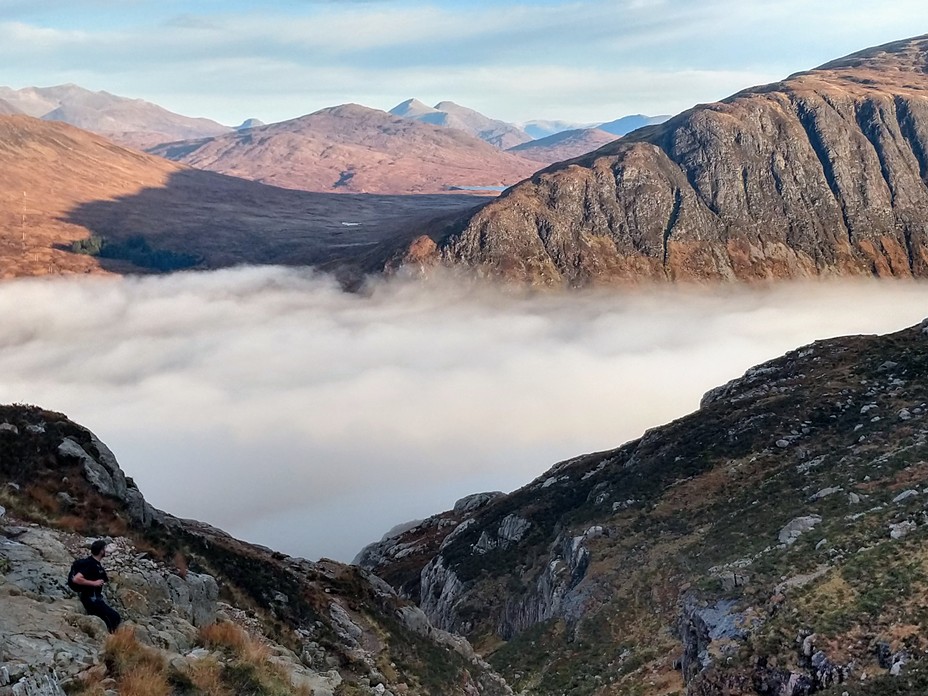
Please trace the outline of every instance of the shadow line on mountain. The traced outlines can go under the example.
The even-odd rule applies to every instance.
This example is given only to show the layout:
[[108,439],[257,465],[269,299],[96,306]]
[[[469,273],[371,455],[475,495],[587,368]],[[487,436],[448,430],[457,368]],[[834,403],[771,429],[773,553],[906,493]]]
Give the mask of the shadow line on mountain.
[[[492,200],[486,196],[459,194],[414,194],[404,195],[323,193],[286,189],[206,171],[186,169],[173,173],[163,187],[147,188],[121,198],[84,202],[70,209],[59,221],[84,227],[91,235],[122,245],[141,238],[153,249],[199,259],[198,268],[215,268],[246,264],[310,265],[326,268],[353,267],[367,272],[413,237],[432,227],[431,221],[465,213]],[[101,267],[118,273],[127,272],[126,260],[99,258]],[[61,246],[62,250],[78,253],[69,246]]]

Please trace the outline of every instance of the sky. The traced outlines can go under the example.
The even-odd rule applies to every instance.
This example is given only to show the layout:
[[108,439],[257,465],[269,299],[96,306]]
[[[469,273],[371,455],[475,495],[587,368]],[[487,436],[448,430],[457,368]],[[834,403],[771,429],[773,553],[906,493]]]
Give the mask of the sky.
[[562,119],[579,123],[598,123],[634,113],[673,114],[700,102],[717,100],[746,87],[775,80],[869,46],[928,32],[928,4],[921,0],[546,0],[531,2],[499,0],[270,0],[263,2],[221,0],[0,0],[0,84],[17,88],[68,83],[151,101],[189,116],[206,116],[232,126],[254,116],[268,123],[298,116],[327,106],[351,102],[385,110],[412,96],[431,103],[449,99],[504,120]]
[[152,504],[176,515],[200,519],[247,540],[312,560],[324,556],[346,561],[397,524],[450,509],[456,500],[474,492],[517,489],[540,476],[557,462],[587,452],[610,449],[697,408],[703,392],[741,375],[747,368],[822,337],[898,330],[925,319],[928,284],[881,281],[782,285],[767,289],[678,287],[635,292],[522,293],[436,278],[431,281],[373,281],[369,293],[345,294],[331,278],[305,270],[262,267],[156,277],[23,279],[0,283],[0,403],[25,402],[60,411],[97,433]]

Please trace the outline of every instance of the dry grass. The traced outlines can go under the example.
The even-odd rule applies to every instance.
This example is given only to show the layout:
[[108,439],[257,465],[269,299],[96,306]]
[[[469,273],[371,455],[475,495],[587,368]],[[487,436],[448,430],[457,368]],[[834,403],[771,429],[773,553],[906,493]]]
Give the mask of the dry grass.
[[105,696],[106,690],[102,684],[104,673],[100,671],[93,671],[78,683],[77,690],[73,692],[75,696]]
[[234,696],[223,679],[222,666],[215,658],[209,657],[197,661],[191,664],[185,675],[201,696]]
[[271,661],[272,653],[270,646],[259,639],[250,635],[242,628],[232,622],[223,622],[200,628],[199,641],[204,647],[224,652],[229,658],[221,664],[209,658],[192,666],[186,676],[194,686],[208,696],[226,696],[230,694],[251,693],[273,696],[283,695],[312,696],[312,689],[305,687],[294,687],[290,685],[289,676],[285,669]]
[[120,676],[117,682],[118,693],[122,696],[171,696],[172,690],[167,678],[165,668],[150,664],[140,664],[128,672]]
[[57,516],[61,511],[60,503],[53,493],[44,488],[37,486],[31,486],[26,490],[27,495],[39,510],[49,515]]
[[177,572],[180,577],[186,579],[189,568],[187,558],[180,552],[175,552],[173,559],[174,566]]
[[86,534],[88,525],[86,519],[75,515],[63,515],[55,519],[56,526],[61,529],[80,534]]
[[104,650],[104,659],[108,668],[117,678],[142,669],[165,672],[165,661],[163,657],[157,650],[141,644],[130,627],[122,627],[107,638]]
[[170,696],[172,691],[168,678],[167,664],[163,656],[158,650],[141,644],[130,627],[123,627],[107,638],[104,650],[104,661],[110,673],[117,681],[117,690],[120,696]]
[[259,666],[267,663],[271,656],[271,652],[268,646],[264,643],[254,640],[248,640],[245,644],[240,654],[241,660],[248,663]]
[[248,645],[254,642],[243,629],[231,622],[219,622],[199,628],[199,641],[205,648],[226,650],[237,655],[243,655]]

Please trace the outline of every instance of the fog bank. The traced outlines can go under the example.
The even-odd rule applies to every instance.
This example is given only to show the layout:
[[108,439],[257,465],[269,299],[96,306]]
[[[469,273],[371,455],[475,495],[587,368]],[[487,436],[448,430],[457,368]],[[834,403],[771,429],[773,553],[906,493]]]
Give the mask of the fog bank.
[[450,281],[378,283],[365,296],[342,293],[330,278],[292,269],[247,268],[206,273],[130,279],[88,278],[21,280],[0,284],[0,402],[27,402],[62,412],[98,433],[152,504],[179,516],[199,518],[239,536],[296,555],[346,560],[397,523],[448,509],[458,497],[481,490],[511,490],[528,482],[557,461],[585,452],[615,447],[653,427],[695,409],[703,392],[739,375],[749,367],[816,339],[850,333],[882,333],[910,326],[928,315],[928,285],[892,282],[833,283],[760,289],[668,289],[619,293],[521,294]]

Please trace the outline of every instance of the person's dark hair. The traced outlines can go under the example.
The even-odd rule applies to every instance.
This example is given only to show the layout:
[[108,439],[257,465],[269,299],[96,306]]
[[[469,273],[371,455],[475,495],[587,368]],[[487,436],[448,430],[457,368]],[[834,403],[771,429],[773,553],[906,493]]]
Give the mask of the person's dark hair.
[[99,539],[92,543],[90,548],[91,554],[95,556],[105,549],[106,545],[106,541]]

